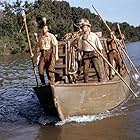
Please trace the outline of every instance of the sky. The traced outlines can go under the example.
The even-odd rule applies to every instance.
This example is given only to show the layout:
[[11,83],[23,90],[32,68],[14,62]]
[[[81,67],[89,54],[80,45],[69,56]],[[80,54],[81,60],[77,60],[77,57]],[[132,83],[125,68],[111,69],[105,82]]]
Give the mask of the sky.
[[[86,8],[90,9],[90,11],[96,13],[92,7],[93,4],[97,10],[100,14],[103,19],[112,22],[126,22],[130,24],[130,25],[139,26],[140,24],[140,16],[139,18],[140,10],[140,0],[65,0],[69,2],[71,6]],[[6,0],[10,2],[16,1],[14,0]],[[33,2],[36,0],[29,0],[27,1]]]

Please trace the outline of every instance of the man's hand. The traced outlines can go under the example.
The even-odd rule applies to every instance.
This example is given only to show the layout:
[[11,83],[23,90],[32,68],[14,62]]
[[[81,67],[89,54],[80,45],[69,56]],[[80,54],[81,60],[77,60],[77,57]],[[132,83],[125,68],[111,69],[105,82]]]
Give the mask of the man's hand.
[[59,60],[59,56],[57,55],[55,57],[57,62]]
[[31,51],[31,58],[35,57],[34,56],[34,55]]
[[103,50],[102,49],[100,50],[101,54],[103,54]]
[[77,58],[79,61],[82,60],[82,54],[81,56],[80,52],[78,52],[78,57]]
[[82,38],[83,40],[87,40],[88,39],[88,35],[86,34],[84,34]]

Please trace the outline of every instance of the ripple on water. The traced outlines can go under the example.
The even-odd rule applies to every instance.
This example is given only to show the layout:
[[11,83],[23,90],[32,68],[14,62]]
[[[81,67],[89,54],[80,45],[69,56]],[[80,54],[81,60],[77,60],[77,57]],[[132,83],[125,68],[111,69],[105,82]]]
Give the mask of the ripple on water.
[[18,56],[19,57],[12,55],[14,56],[8,56],[10,57],[9,59],[5,58],[2,58],[0,64],[1,73],[0,74],[1,79],[0,80],[0,84],[1,88],[0,89],[0,118],[1,122],[0,123],[5,122],[10,122],[21,123],[36,122],[42,114],[44,114],[43,110],[40,105],[38,100],[32,88],[32,87],[37,84],[35,82],[33,73],[31,63],[27,56],[22,55]]

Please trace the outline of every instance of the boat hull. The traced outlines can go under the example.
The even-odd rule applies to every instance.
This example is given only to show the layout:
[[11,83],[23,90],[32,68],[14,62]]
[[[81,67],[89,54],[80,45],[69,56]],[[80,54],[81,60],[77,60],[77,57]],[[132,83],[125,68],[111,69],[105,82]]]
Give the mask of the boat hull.
[[[129,91],[128,87],[120,80],[116,80],[118,81],[113,81],[92,83],[88,83],[64,84],[56,84],[52,86],[40,87],[38,87],[34,88],[41,103],[46,111],[47,113],[47,106],[52,103],[55,111],[53,111],[53,115],[56,113],[58,117],[62,120],[72,116],[91,115],[97,114],[114,108],[119,105],[127,98]],[[127,74],[124,77],[125,81],[130,85],[130,80]],[[50,100],[48,95],[52,95],[52,99]]]

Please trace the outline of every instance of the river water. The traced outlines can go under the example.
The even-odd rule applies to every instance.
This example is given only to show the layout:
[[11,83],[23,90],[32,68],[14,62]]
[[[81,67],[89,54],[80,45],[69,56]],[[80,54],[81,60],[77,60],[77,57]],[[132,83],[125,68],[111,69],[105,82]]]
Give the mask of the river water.
[[[34,92],[32,88],[36,85],[36,82],[33,73],[31,62],[29,58],[28,54],[19,54],[15,55],[0,57],[0,140],[62,140],[99,140],[140,140],[140,97],[136,98],[130,96],[128,100],[123,104],[119,107],[111,111],[107,111],[103,113],[99,114],[95,116],[82,116],[69,118],[62,122],[59,122],[54,125],[50,123],[56,119],[45,115]],[[133,43],[127,44],[129,55],[133,61],[136,65],[139,71],[140,69],[140,54],[139,56],[140,48],[140,42]],[[137,81],[137,85],[134,90],[140,91],[140,84],[139,79],[137,79],[137,74],[135,74],[135,79]]]

